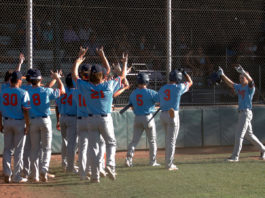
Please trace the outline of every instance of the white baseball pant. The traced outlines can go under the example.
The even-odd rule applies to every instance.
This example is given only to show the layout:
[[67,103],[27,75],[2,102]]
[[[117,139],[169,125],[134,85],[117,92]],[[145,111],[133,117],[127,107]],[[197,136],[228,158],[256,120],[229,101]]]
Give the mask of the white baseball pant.
[[[11,118],[5,119],[4,117],[4,143],[3,164],[3,169],[4,175],[8,176],[12,176],[14,181],[19,181],[20,179],[20,174],[23,168],[23,153],[25,141],[24,131],[25,125],[25,121],[23,120],[19,120],[9,119]],[[12,174],[11,165],[11,157],[13,149],[14,149],[14,170]]]
[[[44,174],[48,172],[51,155],[52,133],[52,125],[50,117],[49,116],[44,118],[40,117],[34,118],[35,119],[30,118],[30,126],[31,148],[31,177],[37,179],[38,181],[39,177],[39,171]],[[38,161],[40,154],[40,150],[42,150],[43,154],[42,159],[40,163]]]
[[146,133],[148,140],[150,149],[149,154],[150,165],[156,163],[157,146],[156,139],[156,131],[155,122],[153,118],[150,122],[148,122],[152,116],[152,114],[147,115],[135,116],[134,123],[133,139],[132,140],[128,147],[127,158],[128,158],[132,159],[134,155],[135,149],[140,140],[141,137],[144,130],[146,131]]
[[175,111],[174,114],[174,118],[171,118],[168,111],[162,111],[160,115],[160,118],[161,122],[166,134],[165,135],[165,159],[166,167],[169,168],[173,165],[174,156],[175,152],[175,148],[176,140],[178,135],[179,129],[179,115],[178,111]]
[[239,158],[240,152],[242,148],[243,141],[246,134],[246,138],[250,141],[261,151],[265,151],[265,147],[264,146],[253,133],[251,121],[253,117],[253,114],[251,110],[249,109],[245,109],[247,110],[240,110],[239,113],[239,117],[238,121],[237,130],[235,134],[235,142],[234,149],[232,154],[232,158],[237,159]]

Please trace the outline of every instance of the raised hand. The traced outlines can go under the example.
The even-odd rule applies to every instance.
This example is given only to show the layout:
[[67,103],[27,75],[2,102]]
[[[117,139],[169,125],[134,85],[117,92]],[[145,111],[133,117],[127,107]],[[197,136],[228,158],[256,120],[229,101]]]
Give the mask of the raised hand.
[[23,53],[20,53],[19,58],[19,63],[22,64],[23,64],[24,60],[25,62],[25,57]]
[[239,63],[238,66],[235,66],[235,70],[239,73],[241,74],[245,74],[245,72],[243,68]]
[[104,49],[102,45],[100,48],[96,48],[96,53],[100,56],[105,56],[104,51]]
[[122,56],[121,62],[123,63],[127,63],[128,61],[128,53],[123,53]]
[[220,66],[217,72],[217,73],[219,76],[223,76],[224,74],[224,72],[222,68]]
[[60,79],[62,77],[58,70],[56,72],[50,71],[51,73],[51,77],[54,79]]
[[88,46],[87,48],[82,48],[84,47],[80,46],[79,54],[78,57],[82,59],[84,59],[84,57],[88,50]]

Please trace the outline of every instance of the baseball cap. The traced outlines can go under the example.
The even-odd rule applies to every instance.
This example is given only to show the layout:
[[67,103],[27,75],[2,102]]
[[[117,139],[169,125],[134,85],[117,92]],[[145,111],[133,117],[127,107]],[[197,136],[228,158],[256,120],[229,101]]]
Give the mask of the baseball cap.
[[89,73],[90,68],[91,70],[91,65],[87,64],[85,64],[81,66],[81,72],[85,73]]
[[42,75],[41,77],[41,73],[40,70],[37,69],[33,69],[31,75],[30,79],[33,80],[34,80],[37,79],[35,80],[41,79]]
[[99,65],[92,65],[91,70],[92,75],[94,73],[96,73],[103,72],[102,67]]
[[12,81],[21,80],[23,75],[22,76],[21,72],[17,71],[14,71],[11,75],[10,81],[11,80]]

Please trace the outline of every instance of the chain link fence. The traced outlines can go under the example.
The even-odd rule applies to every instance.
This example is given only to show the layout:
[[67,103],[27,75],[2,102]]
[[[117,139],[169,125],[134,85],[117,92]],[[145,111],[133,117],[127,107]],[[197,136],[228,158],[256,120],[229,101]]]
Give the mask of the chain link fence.
[[[129,53],[129,66],[132,66],[132,72],[127,76],[132,88],[115,99],[115,105],[122,105],[127,104],[129,95],[136,85],[136,74],[140,71],[149,72],[151,81],[149,87],[156,90],[166,83],[166,37],[167,33],[166,6],[166,0],[156,0],[74,0],[35,0],[33,8],[33,40],[34,52],[33,67],[40,69],[46,82],[49,78],[49,70],[62,69],[65,75],[70,72],[73,63],[79,51],[79,46],[89,47],[86,63],[95,64],[100,62],[95,50],[102,45],[111,65],[119,64],[123,52]],[[238,83],[238,75],[233,68],[236,63],[241,64],[251,75],[255,81],[257,89],[254,99],[254,103],[259,103],[263,98],[265,86],[264,80],[265,38],[264,1],[258,0],[249,1],[241,0],[222,1],[218,0],[199,0],[195,1],[189,0],[172,1],[172,69],[184,67],[191,74],[194,84],[191,90],[183,96],[182,103],[190,105],[203,104],[233,104],[238,100],[233,92],[222,84],[218,86],[209,85],[208,76],[221,65],[228,77]],[[27,0],[1,0],[0,5],[0,75],[2,79],[7,69],[14,69],[18,61],[18,56],[20,52],[26,53],[26,28]],[[27,67],[24,63],[21,72],[26,73]]]

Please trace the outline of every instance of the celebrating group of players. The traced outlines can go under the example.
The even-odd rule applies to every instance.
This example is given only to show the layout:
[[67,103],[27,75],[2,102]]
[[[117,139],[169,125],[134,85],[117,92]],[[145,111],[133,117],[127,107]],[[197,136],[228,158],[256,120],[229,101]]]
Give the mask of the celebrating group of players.
[[[65,77],[66,88],[62,83],[60,72],[51,72],[53,80],[45,86],[41,84],[42,78],[40,71],[36,69],[29,69],[26,76],[27,85],[22,85],[23,76],[19,71],[25,57],[20,57],[20,63],[17,69],[11,73],[7,73],[0,95],[0,120],[4,120],[0,124],[0,129],[4,134],[4,147],[3,162],[4,180],[7,184],[12,181],[18,183],[30,181],[35,182],[46,182],[48,178],[48,173],[51,156],[52,132],[52,125],[50,117],[50,100],[56,100],[57,129],[61,130],[62,140],[62,165],[66,172],[78,172],[81,180],[89,180],[93,183],[100,183],[100,177],[108,175],[112,181],[116,179],[115,161],[116,145],[113,122],[111,113],[113,98],[118,96],[125,90],[130,87],[126,79],[127,71],[128,55],[123,55],[122,60],[123,66],[121,71],[117,77],[111,79],[110,74],[111,68],[102,48],[97,50],[103,65],[93,65],[83,64],[79,71],[79,66],[84,62],[87,49],[80,48],[79,54],[73,66],[72,72]],[[175,145],[179,129],[179,107],[181,95],[188,91],[192,83],[191,77],[183,70],[172,70],[169,75],[169,83],[161,87],[158,92],[147,88],[149,81],[149,75],[140,72],[137,77],[137,87],[131,94],[129,100],[135,114],[133,138],[128,148],[125,165],[131,168],[134,152],[144,130],[147,135],[150,147],[150,166],[160,166],[156,160],[157,147],[155,122],[152,118],[156,103],[160,104],[160,119],[165,131],[165,168],[171,171],[179,170],[174,163]],[[253,81],[249,75],[241,66],[236,69],[240,74],[240,84],[236,84],[224,75],[223,69],[219,68],[218,73],[228,86],[235,89],[238,94],[239,102],[239,117],[238,130],[236,134],[234,151],[229,161],[238,161],[240,152],[245,134],[261,149],[261,159],[264,159],[265,147],[256,137],[253,133],[251,125],[252,113],[252,100],[255,90]],[[75,161],[76,147],[78,147],[78,171],[74,165]],[[11,171],[11,158],[14,152],[14,169]],[[58,89],[50,88],[57,82]],[[106,168],[104,161],[104,152],[106,152]],[[184,75],[185,82],[181,83]]]

